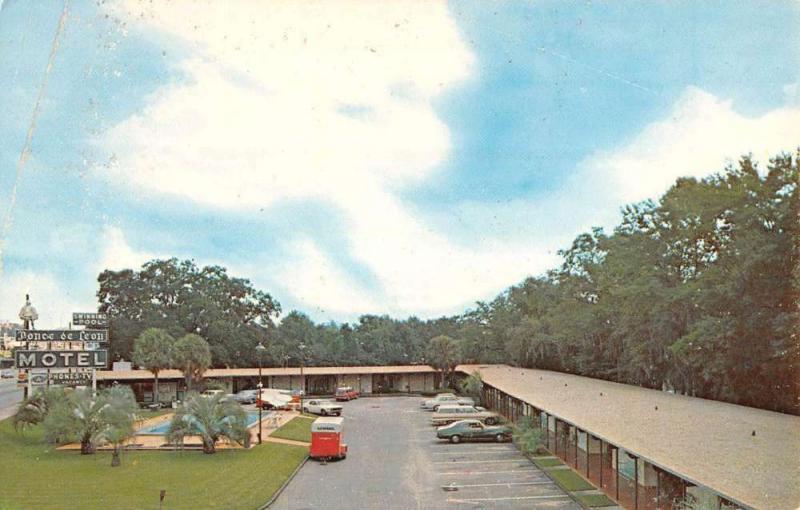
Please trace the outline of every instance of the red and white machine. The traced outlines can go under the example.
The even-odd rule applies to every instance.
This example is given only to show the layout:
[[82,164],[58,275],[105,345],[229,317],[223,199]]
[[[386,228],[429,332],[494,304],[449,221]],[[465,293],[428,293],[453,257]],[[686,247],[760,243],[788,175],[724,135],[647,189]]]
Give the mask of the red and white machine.
[[324,460],[335,459],[344,459],[347,454],[347,445],[342,442],[343,436],[343,426],[344,418],[340,417],[319,417],[311,424],[311,432],[310,457]]

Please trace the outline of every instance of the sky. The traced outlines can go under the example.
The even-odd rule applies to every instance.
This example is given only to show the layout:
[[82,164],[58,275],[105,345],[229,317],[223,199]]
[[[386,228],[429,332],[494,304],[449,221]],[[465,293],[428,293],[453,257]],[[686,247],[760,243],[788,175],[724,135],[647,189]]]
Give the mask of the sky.
[[97,275],[104,269],[138,268],[152,258],[192,258],[200,265],[219,264],[273,295],[287,312],[296,308],[318,321],[352,321],[366,313],[427,318],[458,313],[560,263],[557,252],[593,226],[614,227],[622,205],[661,195],[678,176],[707,176],[749,152],[765,167],[770,156],[800,147],[800,44],[795,27],[800,23],[799,2],[682,2],[286,1],[261,2],[0,0],[0,264],[0,319],[15,319],[27,292],[40,313],[39,327],[64,326],[74,312],[96,310]]

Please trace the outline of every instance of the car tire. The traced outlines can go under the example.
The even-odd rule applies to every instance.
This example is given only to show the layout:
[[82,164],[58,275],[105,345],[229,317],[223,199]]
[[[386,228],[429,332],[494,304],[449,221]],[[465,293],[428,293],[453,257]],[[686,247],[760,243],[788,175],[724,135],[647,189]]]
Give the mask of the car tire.
[[493,425],[496,423],[496,419],[492,417],[490,417],[485,420],[485,424],[489,425]]
[[303,413],[308,413],[308,408],[306,407],[305,406],[302,410]]
[[433,408],[433,412],[437,412],[439,408],[438,404],[437,406],[436,404]]
[[325,409],[321,409],[320,412],[321,415],[323,416],[327,416],[328,413],[327,412]]
[[495,437],[496,442],[500,443],[505,441],[506,439],[505,435],[503,434],[497,434]]
[[450,442],[454,444],[456,444],[460,443],[461,439],[461,437],[457,434],[450,437]]

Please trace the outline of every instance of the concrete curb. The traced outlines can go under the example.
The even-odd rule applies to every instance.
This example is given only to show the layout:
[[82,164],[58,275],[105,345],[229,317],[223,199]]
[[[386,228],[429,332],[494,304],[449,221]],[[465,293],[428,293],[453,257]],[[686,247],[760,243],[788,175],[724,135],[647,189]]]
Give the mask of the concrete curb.
[[258,510],[265,510],[275,503],[275,502],[284,490],[298,473],[308,460],[310,456],[306,455],[302,462],[301,462],[287,479],[271,497],[266,503],[258,508]]

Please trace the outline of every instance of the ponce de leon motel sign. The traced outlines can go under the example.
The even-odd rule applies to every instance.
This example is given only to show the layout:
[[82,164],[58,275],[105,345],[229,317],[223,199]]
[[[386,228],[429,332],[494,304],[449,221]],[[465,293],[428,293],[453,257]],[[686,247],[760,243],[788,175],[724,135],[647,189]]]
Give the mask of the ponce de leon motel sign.
[[108,350],[80,351],[71,350],[55,351],[18,350],[15,353],[15,362],[18,369],[42,369],[65,368],[106,368],[108,359]]

